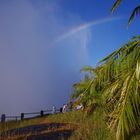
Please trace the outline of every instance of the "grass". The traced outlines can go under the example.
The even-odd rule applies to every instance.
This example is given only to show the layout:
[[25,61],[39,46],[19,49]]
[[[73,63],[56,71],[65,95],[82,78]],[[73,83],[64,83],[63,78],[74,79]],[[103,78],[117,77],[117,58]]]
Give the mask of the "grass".
[[14,129],[18,128],[16,129],[27,126],[32,125],[38,124],[42,122],[47,118],[45,116],[43,117],[34,118],[30,119],[26,119],[22,121],[18,120],[19,121],[8,121],[4,123],[0,123],[0,132],[5,131],[12,129]]
[[[64,114],[58,114],[52,115],[45,117],[36,118],[29,120],[20,121],[14,122],[16,121],[4,123],[6,125],[0,124],[0,131],[6,131],[12,129],[19,129],[23,127],[27,127],[31,125],[35,125],[53,123],[57,123],[70,124],[65,127],[61,128],[62,129],[73,129],[73,133],[72,134],[69,138],[69,140],[93,140],[94,137],[94,140],[112,140],[114,136],[110,133],[105,122],[103,115],[103,112],[100,110],[95,110],[93,114],[89,116],[84,113],[80,111],[72,112],[68,112]],[[17,136],[17,137],[12,140],[14,140],[18,140],[19,138],[19,136]],[[11,136],[11,139],[9,138],[8,140],[11,140],[13,139],[12,138]],[[52,130],[55,131],[55,130],[56,129]],[[21,137],[20,139],[22,140]],[[63,137],[62,140],[64,139]],[[8,138],[8,135],[7,136]],[[24,138],[25,140],[25,137]]]

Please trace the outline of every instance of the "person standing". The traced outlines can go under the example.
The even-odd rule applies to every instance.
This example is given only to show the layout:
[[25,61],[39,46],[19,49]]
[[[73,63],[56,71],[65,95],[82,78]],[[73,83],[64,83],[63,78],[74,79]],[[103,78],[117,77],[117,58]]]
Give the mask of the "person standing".
[[53,104],[52,113],[53,114],[57,113],[56,112],[56,108]]
[[67,109],[67,104],[65,104],[64,103],[62,112],[65,113]]

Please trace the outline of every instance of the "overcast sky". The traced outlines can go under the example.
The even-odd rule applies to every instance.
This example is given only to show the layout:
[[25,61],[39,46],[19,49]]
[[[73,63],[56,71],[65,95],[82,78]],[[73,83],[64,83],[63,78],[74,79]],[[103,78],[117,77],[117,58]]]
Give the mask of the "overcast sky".
[[[54,105],[59,107],[68,100],[68,98],[72,90],[72,85],[80,80],[80,70],[83,66],[88,65],[95,66],[98,61],[130,39],[132,35],[136,35],[140,33],[138,29],[139,19],[133,23],[131,27],[127,30],[127,21],[130,10],[135,6],[131,1],[129,6],[126,9],[125,2],[114,15],[110,15],[109,11],[113,3],[112,0],[107,3],[102,3],[102,0],[72,0],[68,1],[64,0],[0,0],[0,114],[5,113],[9,115],[14,115],[23,112],[30,112],[50,108]],[[98,24],[94,24],[95,21]]]

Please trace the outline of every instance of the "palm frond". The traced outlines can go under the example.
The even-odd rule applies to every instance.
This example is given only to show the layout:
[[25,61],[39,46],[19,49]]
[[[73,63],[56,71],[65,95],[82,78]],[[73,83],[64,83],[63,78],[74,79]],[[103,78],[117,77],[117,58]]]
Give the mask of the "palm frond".
[[[134,17],[139,15],[140,11],[140,5],[138,5],[138,6],[133,9],[135,10],[133,10],[131,15],[130,16],[129,20],[128,21],[128,27],[130,25],[134,18]],[[117,7],[121,4],[122,0],[116,0],[116,1],[113,5],[111,9],[111,13],[113,13]]]
[[130,25],[130,24],[134,18],[134,17],[139,15],[140,13],[140,5],[138,5],[133,11],[128,21],[128,25]]
[[[116,140],[123,140],[130,136],[134,134],[136,130],[140,130],[139,125],[140,127],[140,120],[139,122],[140,114],[140,108],[139,110],[140,104],[140,36],[135,36],[127,43],[120,48],[109,55],[105,58],[100,61],[101,64],[96,67],[97,68],[87,67],[83,68],[83,71],[89,72],[90,74],[89,78],[86,78],[78,83],[74,85],[75,91],[74,95],[75,94],[78,98],[81,94],[83,98],[80,98],[80,102],[81,102],[88,107],[93,107],[96,103],[101,105],[101,107],[103,103],[107,116],[108,116],[108,120],[109,128],[116,132]],[[102,103],[100,102],[103,101]]]
[[113,13],[115,9],[119,6],[122,1],[123,0],[116,0],[116,1],[111,9],[112,14]]
[[133,131],[137,129],[139,124],[140,124],[138,120],[139,120],[140,112],[139,108],[140,104],[140,37],[134,37],[131,41],[124,45],[124,46],[102,60],[102,69],[101,73],[103,73],[102,79],[99,80],[106,82],[105,86],[104,95],[105,105],[107,109],[105,110],[109,113],[110,119],[108,120],[110,128],[114,130],[115,128],[116,135],[116,139],[119,140],[121,139],[124,140],[125,138],[133,133]]
[[81,71],[82,72],[90,72],[94,70],[93,67],[90,66],[86,66],[82,68]]

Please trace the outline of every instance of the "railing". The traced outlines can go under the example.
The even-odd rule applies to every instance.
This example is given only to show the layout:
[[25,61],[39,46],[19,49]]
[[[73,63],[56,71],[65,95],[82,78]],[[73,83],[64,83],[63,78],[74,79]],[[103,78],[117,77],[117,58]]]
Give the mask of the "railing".
[[39,112],[34,112],[28,113],[30,112],[24,113],[22,113],[18,116],[7,116],[4,114],[2,114],[0,119],[2,123],[6,122],[8,120],[14,120],[12,121],[16,120],[14,121],[20,120],[29,119],[35,117],[41,117],[46,116],[52,114],[58,113],[62,112],[58,109],[54,110],[42,110]]

